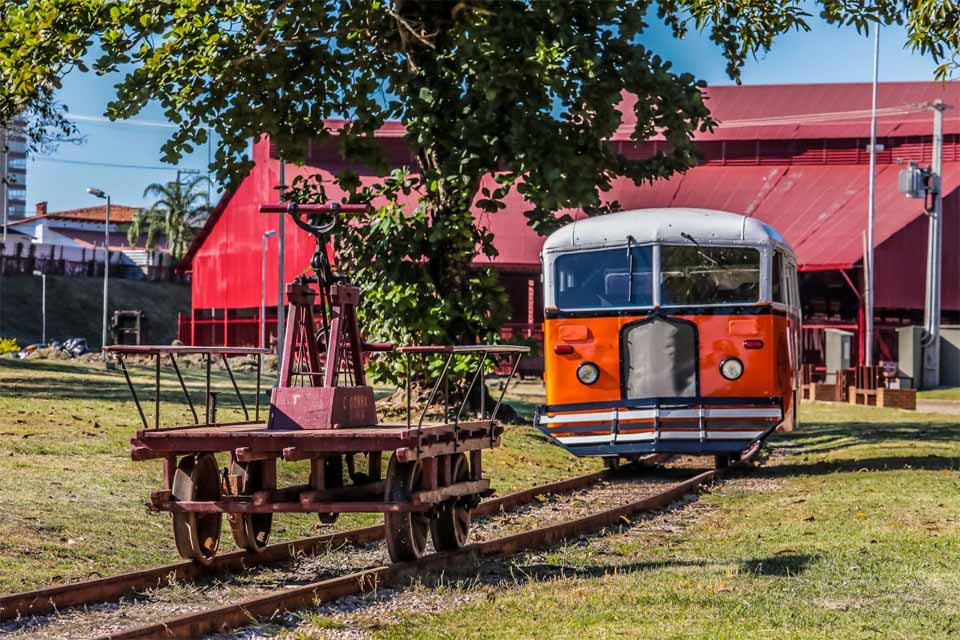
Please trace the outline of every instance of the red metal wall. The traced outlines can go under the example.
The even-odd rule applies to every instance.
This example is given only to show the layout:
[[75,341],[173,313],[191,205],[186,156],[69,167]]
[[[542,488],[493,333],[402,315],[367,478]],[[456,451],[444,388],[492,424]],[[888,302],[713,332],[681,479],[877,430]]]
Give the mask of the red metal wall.
[[[259,307],[261,294],[261,238],[265,231],[277,228],[278,216],[258,213],[258,205],[276,200],[277,193],[274,187],[278,184],[277,163],[267,158],[268,145],[265,141],[254,144],[254,159],[256,166],[247,179],[243,180],[193,259],[192,268],[194,309]],[[284,281],[289,281],[307,267],[315,246],[312,238],[287,220]],[[268,305],[277,301],[277,236],[268,240],[266,260],[268,265],[266,291]],[[288,166],[287,182],[305,170]]]

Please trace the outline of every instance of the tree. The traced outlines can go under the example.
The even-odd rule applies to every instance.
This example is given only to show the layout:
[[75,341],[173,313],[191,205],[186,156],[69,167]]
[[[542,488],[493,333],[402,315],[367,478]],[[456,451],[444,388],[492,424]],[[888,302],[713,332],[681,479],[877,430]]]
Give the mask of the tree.
[[[640,184],[692,167],[697,158],[692,135],[713,125],[695,77],[676,72],[642,42],[652,3],[648,0],[614,2],[491,0],[265,0],[258,2],[235,0],[20,0],[0,14],[0,97],[0,111],[11,100],[26,105],[49,98],[42,91],[71,69],[86,70],[85,56],[97,45],[103,53],[92,66],[97,73],[129,69],[106,113],[117,120],[135,116],[149,101],[158,101],[178,128],[163,146],[166,160],[173,162],[206,140],[208,126],[220,135],[214,165],[221,180],[235,180],[249,169],[248,140],[265,133],[293,163],[304,160],[310,141],[335,144],[344,157],[387,171],[375,134],[389,119],[403,122],[412,166],[385,176],[378,185],[364,185],[347,169],[336,178],[353,200],[375,203],[368,217],[339,236],[340,254],[353,263],[358,282],[366,291],[367,327],[379,338],[450,343],[490,337],[500,320],[503,294],[490,270],[470,267],[476,257],[496,255],[490,234],[475,221],[470,207],[499,212],[511,190],[524,198],[528,223],[543,234],[570,220],[559,211],[577,207],[592,214],[617,207],[603,195],[620,175]],[[734,79],[747,57],[768,50],[780,33],[809,28],[803,0],[660,0],[655,14],[681,38],[689,27],[707,31],[721,49]],[[875,23],[907,23],[911,46],[942,61],[945,74],[957,45],[960,8],[936,0],[861,2],[819,0],[822,15],[830,22],[863,31]],[[653,157],[625,156],[605,142],[623,122],[617,107],[624,93],[637,95],[631,137],[638,142],[659,134],[669,143]],[[296,198],[324,199],[324,185],[316,180],[297,184]],[[414,210],[402,210],[397,195],[413,191],[420,202]],[[347,118],[335,135],[324,123],[327,118]]]
[[155,201],[149,208],[140,210],[134,215],[133,222],[128,231],[128,240],[133,246],[142,234],[146,232],[146,248],[152,250],[156,248],[160,238],[166,238],[172,257],[177,260],[183,256],[193,236],[193,229],[203,224],[210,212],[206,189],[198,189],[206,184],[207,180],[206,176],[198,176],[185,184],[179,180],[166,183],[154,183],[147,186],[144,192],[144,198],[155,197]]

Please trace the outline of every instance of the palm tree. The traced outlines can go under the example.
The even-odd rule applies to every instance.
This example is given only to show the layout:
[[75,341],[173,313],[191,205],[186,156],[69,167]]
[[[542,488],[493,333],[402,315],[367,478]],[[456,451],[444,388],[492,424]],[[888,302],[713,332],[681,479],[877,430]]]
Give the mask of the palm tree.
[[185,184],[178,181],[164,184],[154,183],[147,186],[144,192],[144,198],[157,197],[152,206],[137,212],[128,231],[128,240],[132,246],[142,234],[146,233],[146,248],[152,250],[156,248],[160,238],[166,238],[173,258],[179,260],[185,252],[193,236],[193,229],[202,225],[210,211],[206,187],[208,180],[205,176],[198,176]]

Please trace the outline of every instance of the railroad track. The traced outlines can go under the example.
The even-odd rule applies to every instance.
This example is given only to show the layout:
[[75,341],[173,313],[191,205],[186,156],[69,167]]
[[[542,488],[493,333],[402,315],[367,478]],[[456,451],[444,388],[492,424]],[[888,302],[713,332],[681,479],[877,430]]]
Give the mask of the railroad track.
[[[397,585],[411,578],[447,570],[462,570],[466,567],[476,566],[486,558],[506,556],[550,547],[572,538],[599,532],[638,514],[662,509],[752,460],[760,449],[756,447],[747,452],[740,463],[728,468],[701,472],[660,492],[620,506],[539,528],[469,545],[457,551],[428,555],[416,562],[389,564],[261,596],[253,597],[231,604],[176,617],[102,636],[97,640],[127,640],[149,638],[195,638],[208,634],[225,632],[274,616],[280,612],[313,607],[347,596],[361,595],[382,588]],[[606,477],[609,472],[598,472],[597,476]]]
[[[239,551],[216,556],[210,566],[203,566],[188,560],[112,576],[45,588],[32,591],[0,596],[0,622],[26,616],[39,615],[67,608],[112,601],[150,589],[195,581],[213,576],[239,573],[255,567],[264,567],[287,562],[300,555],[313,553],[346,544],[359,545],[384,539],[384,525],[380,524],[371,526],[273,544],[258,553]],[[472,512],[475,517],[487,516],[528,504],[539,496],[566,493],[589,487],[611,477],[612,471],[603,470],[529,488],[484,501]],[[646,462],[662,462],[662,457],[648,456]]]
[[[349,595],[357,595],[401,583],[414,576],[474,566],[487,558],[510,555],[551,546],[571,538],[600,531],[639,513],[661,509],[716,479],[725,471],[710,470],[671,485],[665,490],[632,502],[570,520],[470,545],[458,551],[430,555],[416,562],[380,566],[195,612],[112,633],[102,638],[191,638],[241,627],[260,619],[270,618],[280,612],[315,606]],[[202,568],[187,561],[162,567],[0,598],[0,615],[9,618],[23,611],[34,614],[77,605],[116,599],[138,591],[202,578],[218,573],[240,573],[251,567],[283,563],[301,554],[346,544],[362,544],[383,539],[383,526],[379,525],[273,545],[257,556],[239,552],[222,556],[210,567]],[[476,516],[490,516],[531,503],[540,495],[567,493],[590,487],[615,475],[609,471],[601,471],[535,487],[484,502],[476,509]],[[756,451],[743,459],[750,460]]]

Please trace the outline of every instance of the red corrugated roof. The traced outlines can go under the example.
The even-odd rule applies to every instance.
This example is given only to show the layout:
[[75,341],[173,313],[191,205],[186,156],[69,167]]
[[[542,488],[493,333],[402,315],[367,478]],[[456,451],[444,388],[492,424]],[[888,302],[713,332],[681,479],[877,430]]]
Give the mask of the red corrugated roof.
[[[10,226],[40,220],[69,220],[81,222],[105,222],[106,210],[106,205],[99,205],[90,207],[54,212],[49,212],[45,214],[32,216],[8,223]],[[140,208],[121,205],[111,204],[110,223],[124,224],[133,222],[133,217]]]
[[[754,166],[750,167],[697,167],[669,180],[638,188],[626,181],[618,181],[608,197],[619,201],[625,209],[653,207],[700,207],[722,209],[755,217],[773,226],[792,244],[801,267],[850,266],[862,258],[862,232],[866,228],[867,210],[868,168],[864,166]],[[878,246],[922,214],[922,202],[905,198],[897,189],[898,165],[882,165],[878,167],[875,229],[875,241]],[[949,194],[957,185],[955,174],[960,168],[960,163],[944,163],[944,189]]]
[[[720,209],[751,216],[766,222],[779,231],[796,251],[800,267],[809,269],[849,267],[862,259],[862,233],[866,228],[868,175],[866,166],[762,166],[746,167],[698,167],[665,181],[639,187],[626,180],[617,180],[606,198],[618,201],[624,209],[663,207],[692,207]],[[537,266],[543,240],[526,225],[521,212],[526,207],[520,202],[508,201],[508,208],[499,214],[480,214],[479,219],[494,232],[499,255],[495,262],[513,265]],[[896,165],[878,166],[875,241],[878,246],[922,214],[922,202],[905,198],[898,190]],[[947,194],[956,187],[955,172],[960,171],[960,163],[944,163],[944,184]]]
[[[871,105],[871,83],[822,83],[817,84],[744,85],[714,86],[705,89],[707,104],[714,119],[721,123],[714,132],[698,134],[696,140],[751,140],[843,138],[868,137]],[[892,136],[931,135],[932,113],[918,106],[940,99],[949,105],[960,107],[960,84],[953,82],[931,82],[880,82],[878,93],[878,109],[882,110],[913,106],[916,110],[906,113],[895,113],[878,117],[878,137]],[[627,95],[623,103],[624,118],[616,139],[627,139],[636,121],[631,107],[636,98]],[[945,112],[945,133],[960,133],[960,112],[956,109]]]

